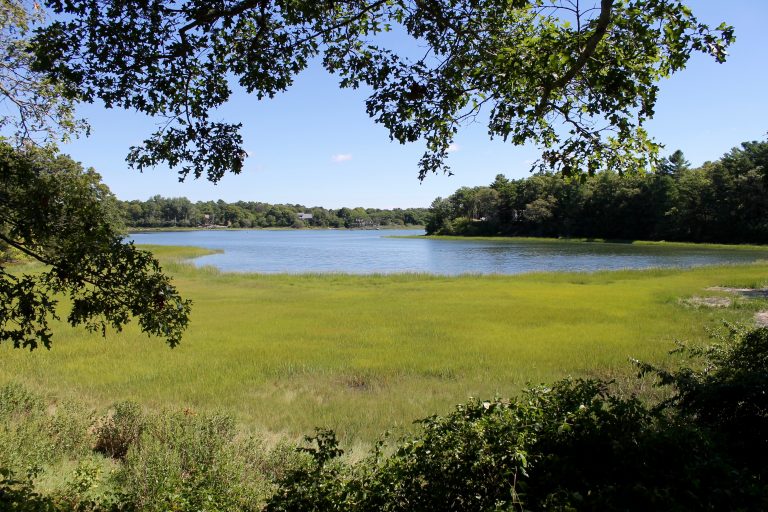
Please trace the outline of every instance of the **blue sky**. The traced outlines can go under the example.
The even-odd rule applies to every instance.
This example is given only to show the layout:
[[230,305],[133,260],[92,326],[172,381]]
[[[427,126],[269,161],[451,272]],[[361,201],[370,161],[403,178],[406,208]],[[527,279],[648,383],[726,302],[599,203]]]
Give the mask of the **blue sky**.
[[[402,145],[390,142],[387,131],[365,115],[365,91],[339,90],[334,78],[315,65],[303,73],[289,91],[271,100],[260,101],[241,92],[219,112],[222,120],[242,122],[245,147],[250,155],[240,176],[228,175],[216,186],[202,179],[178,183],[176,172],[162,167],[140,173],[127,167],[124,160],[130,146],[142,141],[155,127],[154,121],[122,110],[107,110],[97,105],[82,105],[78,112],[92,124],[92,135],[63,146],[62,150],[88,166],[95,167],[119,199],[145,199],[156,194],[173,197],[185,196],[193,200],[244,200],[329,207],[356,206],[387,208],[428,206],[436,196],[447,196],[461,186],[488,185],[499,172],[514,178],[527,176],[530,164],[538,155],[536,147],[515,147],[500,141],[489,141],[482,123],[463,128],[449,159],[454,175],[430,175],[421,185],[417,179],[417,163],[424,149],[420,144]],[[765,140],[768,129],[768,60],[764,51],[768,46],[768,0],[742,0],[732,1],[698,0],[688,2],[700,20],[715,25],[723,21],[735,26],[737,40],[726,63],[720,66],[711,59],[696,54],[686,69],[662,83],[655,117],[647,126],[650,134],[667,147],[665,154],[680,148],[694,165],[715,159],[745,140]]]

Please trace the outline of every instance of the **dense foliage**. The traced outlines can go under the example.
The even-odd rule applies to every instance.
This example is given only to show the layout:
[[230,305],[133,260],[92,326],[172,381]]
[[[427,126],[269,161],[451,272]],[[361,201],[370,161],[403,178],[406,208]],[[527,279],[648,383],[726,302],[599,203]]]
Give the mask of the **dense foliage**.
[[[641,125],[653,115],[660,80],[684,68],[693,52],[702,52],[723,63],[734,32],[726,23],[714,29],[700,22],[683,2],[666,0],[604,0],[565,2],[558,0],[460,0],[423,2],[418,0],[220,0],[152,1],[140,0],[50,0],[46,2],[59,17],[37,35],[36,42],[37,68],[86,101],[101,100],[106,106],[126,108],[167,120],[158,131],[130,151],[129,161],[139,169],[164,162],[178,169],[181,179],[190,174],[218,181],[226,171],[241,172],[245,156],[239,124],[212,120],[214,112],[231,97],[235,83],[260,99],[285,91],[314,60],[339,78],[341,88],[369,87],[372,92],[365,105],[369,115],[388,129],[391,138],[401,143],[423,140],[427,148],[420,162],[420,178],[430,171],[447,170],[445,160],[454,135],[465,121],[487,118],[489,134],[517,144],[534,143],[546,148],[540,163],[566,172],[641,166],[653,159],[656,148]],[[379,37],[392,29],[400,38]]]
[[[257,438],[237,433],[230,418],[187,410],[149,415],[132,403],[117,403],[110,414],[98,417],[76,402],[61,402],[53,409],[40,397],[15,384],[0,388],[0,510],[125,510],[406,511],[429,510],[496,511],[509,510],[617,511],[676,510],[767,510],[768,486],[765,461],[768,454],[768,328],[745,330],[732,328],[709,347],[681,349],[693,358],[674,371],[636,362],[641,375],[652,375],[666,392],[640,399],[600,380],[563,380],[550,387],[538,386],[511,400],[471,400],[448,414],[421,419],[417,432],[391,445],[379,444],[370,457],[356,462],[345,460],[332,431],[318,431],[298,453],[281,444],[271,449]],[[36,483],[44,470],[67,460],[78,462],[59,478],[65,482],[49,492],[41,493]]]
[[634,240],[668,240],[700,242],[747,243],[768,244],[768,142],[747,142],[729,152],[718,161],[705,163],[701,168],[691,168],[680,151],[664,161],[657,173],[620,173],[606,171],[578,180],[563,180],[561,176],[550,173],[539,173],[525,179],[509,180],[500,174],[489,187],[461,188],[446,199],[438,198],[433,202],[427,230],[431,234],[470,235],[524,235],[558,237],[577,237]]
[[25,273],[23,269],[9,269],[6,261],[0,260],[0,342],[10,342],[15,347],[35,348],[39,345],[50,347],[52,336],[49,320],[57,318],[61,310],[56,306],[65,295],[69,304],[68,323],[104,332],[108,326],[118,330],[136,316],[143,332],[164,337],[171,346],[177,344],[188,322],[190,302],[182,299],[151,253],[137,249],[131,244],[123,243],[115,199],[93,169],[84,170],[79,163],[53,150],[30,145],[17,150],[0,140],[0,246],[7,258],[10,249],[48,265],[43,272]]
[[[41,5],[34,0],[0,0],[0,157],[0,342],[33,349],[40,345],[50,347],[52,336],[50,319],[57,319],[63,310],[57,307],[62,298],[69,306],[68,323],[104,332],[108,326],[119,329],[133,318],[137,319],[143,332],[164,337],[172,347],[177,344],[188,322],[190,302],[182,299],[151,254],[122,243],[121,224],[114,198],[93,169],[86,169],[55,150],[54,143],[87,130],[87,125],[75,118],[74,107],[78,94],[66,81],[55,80],[33,67],[33,52],[29,38],[35,26],[46,22]],[[47,266],[44,272],[25,273],[22,269],[8,269],[8,260],[35,259]]]
[[376,452],[370,459],[351,465],[337,463],[334,459],[340,453],[333,436],[326,431],[311,439],[318,447],[308,449],[314,456],[314,466],[290,473],[268,505],[267,511],[460,510],[464,511],[535,510],[625,510],[765,510],[768,505],[765,458],[768,454],[765,432],[768,425],[768,328],[745,332],[733,330],[730,341],[692,352],[702,358],[697,366],[668,371],[640,364],[641,372],[657,374],[662,384],[672,386],[672,398],[654,405],[610,391],[609,383],[593,380],[564,380],[551,387],[534,388],[515,400],[470,401],[446,416],[435,416],[421,421],[421,432],[404,440],[390,456]]
[[164,198],[160,196],[155,196],[145,201],[117,201],[117,207],[127,227],[190,227],[223,226],[242,228],[287,227],[318,227],[345,228],[391,226],[422,226],[426,224],[428,211],[426,208],[414,208],[389,210],[368,208],[343,208],[336,210],[319,207],[308,208],[302,205],[287,205],[245,201],[230,203],[222,201],[200,201],[193,203],[186,198]]
[[[201,414],[188,409],[149,414],[132,402],[118,402],[106,415],[97,415],[84,404],[76,401],[57,401],[53,406],[41,396],[15,384],[0,386],[0,510],[41,511],[194,511],[256,510],[274,490],[274,481],[290,470],[304,464],[306,459],[282,442],[270,447],[261,439],[238,431],[232,418],[215,414]],[[45,478],[56,482],[55,489],[42,493],[40,483]]]

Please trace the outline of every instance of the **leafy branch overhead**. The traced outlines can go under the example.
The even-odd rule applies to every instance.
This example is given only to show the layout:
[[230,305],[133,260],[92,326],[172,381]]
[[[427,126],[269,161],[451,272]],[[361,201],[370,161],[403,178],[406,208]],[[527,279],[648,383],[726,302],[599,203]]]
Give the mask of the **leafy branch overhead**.
[[109,327],[119,330],[133,317],[137,317],[141,331],[166,338],[169,345],[175,347],[188,323],[191,302],[182,299],[151,253],[139,250],[122,240],[115,199],[93,170],[85,170],[76,162],[51,150],[30,146],[17,150],[6,143],[0,144],[0,247],[10,247],[45,264],[46,270],[25,273],[20,269],[7,269],[0,260],[0,340],[13,343],[14,347],[37,348],[40,343],[49,349],[52,337],[49,320],[57,317],[57,302],[65,295],[71,305],[67,322],[103,332]]
[[[427,2],[422,0],[332,1],[301,0],[139,1],[53,0],[49,6],[62,16],[36,35],[37,70],[49,73],[55,83],[67,84],[87,101],[102,100],[106,106],[131,109],[163,119],[159,129],[128,154],[129,162],[139,170],[164,162],[177,169],[182,180],[190,174],[217,182],[228,171],[240,173],[245,156],[239,123],[212,120],[212,113],[229,99],[236,83],[260,99],[285,91],[312,60],[321,60],[325,68],[339,78],[341,87],[371,89],[365,106],[370,117],[387,128],[391,138],[401,143],[424,141],[427,148],[418,166],[421,180],[430,172],[447,171],[448,148],[462,124],[487,118],[489,135],[517,144],[534,143],[544,148],[539,164],[568,174],[608,167],[619,170],[636,169],[655,161],[657,148],[643,128],[643,122],[653,116],[659,80],[683,68],[693,52],[702,52],[723,63],[734,30],[723,23],[715,29],[699,22],[689,8],[676,0],[451,0]],[[389,31],[410,39],[418,54],[388,47],[382,33]]]
[[87,131],[87,123],[76,118],[73,111],[77,93],[67,84],[59,81],[55,83],[43,74],[32,69],[34,58],[28,38],[34,26],[45,21],[39,4],[22,0],[0,0],[0,54],[3,58],[0,62],[0,130],[18,141],[29,140],[41,140],[47,142],[66,139],[80,131]]

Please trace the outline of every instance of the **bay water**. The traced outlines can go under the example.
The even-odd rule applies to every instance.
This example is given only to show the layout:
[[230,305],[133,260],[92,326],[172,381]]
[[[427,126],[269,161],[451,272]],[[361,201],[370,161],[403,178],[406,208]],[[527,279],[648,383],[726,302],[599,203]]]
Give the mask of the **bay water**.
[[540,271],[591,271],[630,268],[681,267],[729,263],[744,263],[768,258],[768,250],[754,250],[699,247],[695,245],[678,246],[648,245],[625,243],[594,243],[540,240],[445,240],[414,236],[424,232],[412,230],[222,230],[135,233],[128,238],[138,244],[194,246],[224,251],[192,260],[196,266],[210,265],[227,272],[286,273],[322,273],[335,272],[361,274],[384,273],[428,273],[448,275],[469,274],[515,274]]

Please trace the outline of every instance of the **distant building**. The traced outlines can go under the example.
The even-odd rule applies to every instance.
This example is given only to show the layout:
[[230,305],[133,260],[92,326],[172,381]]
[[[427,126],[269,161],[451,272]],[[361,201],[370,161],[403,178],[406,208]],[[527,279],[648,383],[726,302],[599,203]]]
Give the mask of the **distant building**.
[[309,220],[313,219],[313,215],[310,213],[299,213],[298,215],[298,219],[301,220]]

